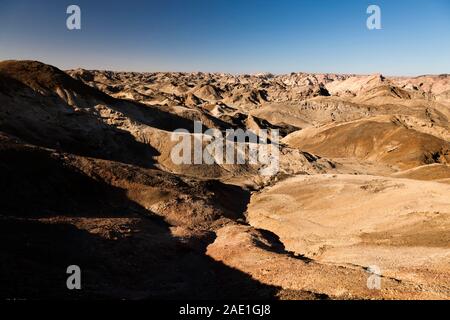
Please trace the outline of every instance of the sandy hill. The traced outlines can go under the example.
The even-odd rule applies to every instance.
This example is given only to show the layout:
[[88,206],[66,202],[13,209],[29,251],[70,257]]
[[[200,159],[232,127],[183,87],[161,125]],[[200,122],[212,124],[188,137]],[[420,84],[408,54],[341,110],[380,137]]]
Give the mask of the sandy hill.
[[439,163],[450,164],[450,142],[406,127],[396,117],[376,117],[313,130],[300,131],[286,138],[285,141],[292,147],[297,148],[329,158],[356,158],[369,161],[386,163],[401,169],[406,169],[426,164]]

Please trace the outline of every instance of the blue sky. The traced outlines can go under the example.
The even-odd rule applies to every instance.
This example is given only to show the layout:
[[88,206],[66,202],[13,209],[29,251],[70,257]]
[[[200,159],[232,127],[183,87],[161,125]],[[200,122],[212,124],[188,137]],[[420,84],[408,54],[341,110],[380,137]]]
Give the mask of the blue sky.
[[[384,1],[348,0],[185,0],[110,1],[0,0],[0,59],[34,59],[55,65],[63,69],[81,67],[92,69],[147,71],[213,71],[239,73],[267,72],[280,73],[296,72],[381,73],[388,75],[414,75],[435,73],[450,73],[450,0],[388,0]],[[69,32],[66,27],[66,7],[71,4],[80,5],[82,13],[82,30]],[[366,9],[371,4],[380,5],[382,12],[382,30],[367,30],[366,25]]]

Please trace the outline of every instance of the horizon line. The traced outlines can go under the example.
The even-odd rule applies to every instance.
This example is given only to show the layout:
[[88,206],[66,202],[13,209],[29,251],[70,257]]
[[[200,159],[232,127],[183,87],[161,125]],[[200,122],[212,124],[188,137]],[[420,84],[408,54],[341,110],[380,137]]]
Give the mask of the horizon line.
[[276,77],[295,74],[318,75],[331,75],[356,76],[372,76],[379,75],[388,78],[416,78],[428,76],[436,77],[443,76],[450,76],[450,72],[438,73],[425,73],[413,75],[404,75],[386,74],[381,72],[363,73],[341,72],[330,72],[302,71],[282,72],[280,73],[267,71],[247,72],[208,71],[202,71],[198,70],[192,71],[157,70],[151,71],[138,71],[131,69],[127,70],[123,69],[86,68],[80,66],[67,68],[58,66],[55,64],[44,62],[40,60],[26,59],[7,59],[3,60],[0,60],[0,63],[9,61],[26,62],[38,62],[44,64],[53,66],[65,72],[75,70],[97,71],[104,72],[129,73],[168,73],[193,74],[197,73],[208,74],[224,74],[232,76],[256,76],[266,74],[271,75]]

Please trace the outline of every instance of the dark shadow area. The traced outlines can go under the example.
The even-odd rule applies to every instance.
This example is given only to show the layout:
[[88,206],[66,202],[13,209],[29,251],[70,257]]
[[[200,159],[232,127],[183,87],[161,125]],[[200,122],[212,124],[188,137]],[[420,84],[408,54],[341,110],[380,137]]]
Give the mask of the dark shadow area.
[[[0,223],[0,254],[2,262],[0,269],[0,298],[57,299],[244,299],[269,299],[275,296],[279,288],[261,284],[242,272],[231,268],[187,247],[171,236],[167,228],[159,223],[144,219],[136,226],[142,231],[130,237],[113,240],[105,239],[65,223],[49,224],[28,220],[1,218]],[[78,265],[81,269],[82,290],[68,290],[66,286],[67,277],[66,270],[69,265]]]
[[[0,146],[0,199],[2,206],[0,213],[0,299],[209,299],[269,299],[275,297],[280,288],[262,284],[254,280],[250,276],[216,261],[205,255],[205,248],[215,239],[212,232],[175,239],[166,222],[127,197],[126,191],[92,178],[63,161],[49,151],[31,147],[17,146],[2,142]],[[68,290],[66,286],[67,277],[66,270],[69,265],[79,265],[82,272],[82,290]],[[230,209],[242,203],[230,204]]]
[[118,217],[124,214],[124,211],[137,210],[136,205],[128,200],[121,189],[112,187],[101,180],[96,180],[87,176],[82,172],[59,159],[59,155],[51,154],[47,151],[35,148],[24,148],[19,145],[0,143],[0,197],[1,206],[0,213],[16,216],[24,216],[43,217],[55,215],[67,216],[108,217]]
[[213,203],[217,206],[224,209],[224,212],[228,213],[225,217],[235,220],[244,218],[244,213],[247,209],[247,206],[250,201],[250,197],[251,195],[250,191],[243,189],[238,186],[223,183],[217,180],[209,180],[205,182],[204,188],[211,191],[213,194],[211,197],[211,203]]
[[256,240],[255,244],[259,247],[267,251],[273,252],[286,255],[292,258],[298,259],[303,261],[307,263],[314,261],[313,260],[303,255],[295,253],[291,251],[286,250],[285,246],[281,241],[278,235],[268,230],[262,229],[256,229],[263,237],[267,244],[262,241]]

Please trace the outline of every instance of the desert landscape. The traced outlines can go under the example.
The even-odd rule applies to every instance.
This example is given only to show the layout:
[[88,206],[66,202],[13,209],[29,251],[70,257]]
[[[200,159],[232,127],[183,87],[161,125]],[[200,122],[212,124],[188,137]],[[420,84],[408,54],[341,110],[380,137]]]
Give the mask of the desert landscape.
[[[306,299],[450,299],[450,74],[390,78],[382,75],[292,73],[288,74],[241,74],[189,72],[122,72],[80,69],[62,70],[42,62],[25,60],[5,60],[0,63],[0,244],[0,296],[4,299]],[[279,131],[279,172],[271,176],[260,175],[258,166],[243,164],[174,164],[170,156],[174,143],[171,139],[172,131],[182,128],[194,136],[194,121],[200,121],[205,129],[234,129]],[[82,271],[82,290],[66,290],[67,265],[79,265]],[[371,288],[367,284],[374,266],[379,270],[380,288]]]

